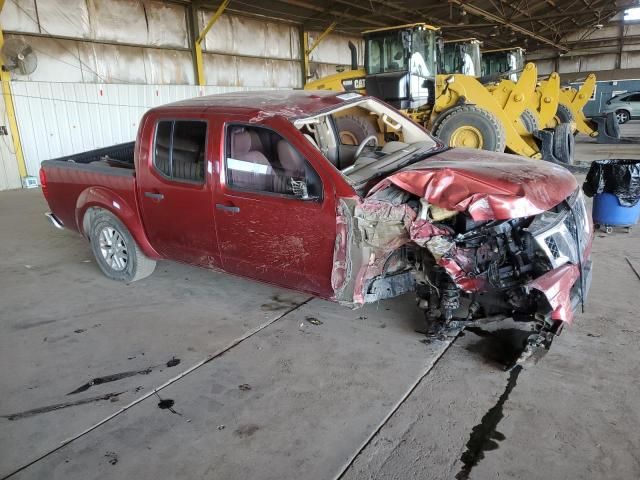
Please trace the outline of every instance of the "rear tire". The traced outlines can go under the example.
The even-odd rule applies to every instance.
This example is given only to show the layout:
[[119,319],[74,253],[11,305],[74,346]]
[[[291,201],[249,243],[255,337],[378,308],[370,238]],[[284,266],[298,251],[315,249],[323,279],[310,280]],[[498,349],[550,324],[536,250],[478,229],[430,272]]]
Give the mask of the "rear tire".
[[506,145],[506,136],[503,126],[495,115],[488,111],[473,105],[464,105],[452,109],[445,113],[443,117],[436,120],[435,136],[439,138],[447,145],[452,147],[481,149],[498,152],[504,152]]
[[100,210],[92,215],[89,234],[92,251],[101,270],[110,279],[130,283],[149,276],[154,270],[157,262],[149,258],[143,253],[124,224],[112,214],[104,210]]
[[527,132],[532,133],[536,132],[539,128],[537,118],[533,112],[529,109],[525,109],[521,114],[520,119],[525,128]]
[[618,124],[622,124],[627,123],[630,119],[630,113],[624,109],[620,109],[615,112],[615,113],[618,123]]
[[561,162],[570,165],[574,164],[575,138],[572,131],[571,124],[567,123],[561,123],[554,129],[553,144],[553,155]]

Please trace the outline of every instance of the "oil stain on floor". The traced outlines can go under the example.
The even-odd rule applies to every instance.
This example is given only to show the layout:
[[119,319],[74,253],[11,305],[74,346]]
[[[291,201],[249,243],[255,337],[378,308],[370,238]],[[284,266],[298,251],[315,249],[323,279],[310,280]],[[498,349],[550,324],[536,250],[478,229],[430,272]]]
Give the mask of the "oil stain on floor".
[[460,459],[464,465],[456,476],[456,480],[467,480],[472,470],[485,456],[485,452],[497,449],[499,446],[498,442],[504,440],[505,436],[496,429],[504,416],[503,412],[503,408],[511,393],[516,386],[518,377],[522,370],[522,366],[518,365],[511,369],[505,389],[494,406],[483,416],[479,424],[473,427],[470,437],[466,445],[466,449]]

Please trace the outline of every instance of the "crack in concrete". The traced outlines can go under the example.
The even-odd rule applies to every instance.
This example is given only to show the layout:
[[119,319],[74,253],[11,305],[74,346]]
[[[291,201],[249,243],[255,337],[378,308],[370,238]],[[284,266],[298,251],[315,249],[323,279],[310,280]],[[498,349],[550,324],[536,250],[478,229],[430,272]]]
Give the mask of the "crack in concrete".
[[249,338],[283,318],[290,313],[309,303],[314,297],[310,297],[300,303],[292,306],[285,311],[280,315],[250,330],[230,343],[166,382],[125,406],[116,412],[76,435],[64,441],[58,446],[4,476],[0,480],[6,480],[56,452],[115,418],[141,402],[165,388],[169,386],[232,349]]
[[341,480],[347,472],[352,466],[360,455],[371,443],[376,436],[405,402],[427,376],[433,369],[449,348],[455,341],[458,336],[452,338],[437,355],[430,364],[428,364],[422,373],[387,414],[380,423],[367,438],[335,476],[334,480]]

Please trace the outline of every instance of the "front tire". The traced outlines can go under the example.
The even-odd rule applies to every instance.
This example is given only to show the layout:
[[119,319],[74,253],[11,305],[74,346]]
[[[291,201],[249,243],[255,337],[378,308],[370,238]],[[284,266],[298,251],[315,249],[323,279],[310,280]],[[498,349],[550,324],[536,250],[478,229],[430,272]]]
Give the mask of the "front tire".
[[561,123],[554,129],[553,146],[553,154],[559,161],[565,164],[572,165],[574,162],[575,142],[575,138],[570,124],[566,123]]
[[618,120],[618,124],[622,124],[626,123],[630,120],[630,116],[629,112],[623,109],[622,109],[615,111],[617,122]]
[[91,220],[89,236],[93,253],[102,272],[110,279],[130,283],[149,276],[154,270],[157,262],[145,256],[123,223],[112,214],[101,209],[99,212],[94,214]]
[[435,136],[439,138],[447,145],[451,147],[480,149],[498,152],[504,152],[506,145],[506,137],[503,125],[491,112],[472,105],[466,105],[453,108],[445,113],[443,118],[436,119],[434,132]]

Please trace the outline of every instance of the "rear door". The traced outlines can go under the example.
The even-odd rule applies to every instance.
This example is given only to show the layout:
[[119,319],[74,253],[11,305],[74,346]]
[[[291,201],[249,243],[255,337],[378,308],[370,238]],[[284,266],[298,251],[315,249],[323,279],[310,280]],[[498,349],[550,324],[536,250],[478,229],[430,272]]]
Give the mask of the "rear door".
[[215,136],[205,116],[197,115],[167,117],[159,116],[150,117],[145,124],[145,131],[140,138],[147,139],[148,144],[141,146],[137,174],[138,196],[141,207],[143,221],[147,235],[154,248],[166,258],[207,267],[219,267],[220,263],[213,213],[212,197],[213,173],[212,163],[215,159],[213,144]]
[[281,125],[290,128],[278,128],[278,119],[272,119],[273,126],[237,123],[228,123],[225,128],[225,144],[220,178],[220,187],[215,193],[215,214],[222,264],[226,271],[330,298],[332,294],[330,277],[333,263],[333,251],[336,234],[335,200],[330,177],[326,175],[321,162],[327,162],[316,149],[288,122],[281,120]]
[[636,117],[640,117],[640,93],[636,93],[631,95],[628,99],[628,104],[630,108],[630,115],[635,118]]

